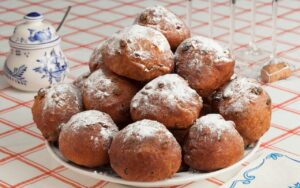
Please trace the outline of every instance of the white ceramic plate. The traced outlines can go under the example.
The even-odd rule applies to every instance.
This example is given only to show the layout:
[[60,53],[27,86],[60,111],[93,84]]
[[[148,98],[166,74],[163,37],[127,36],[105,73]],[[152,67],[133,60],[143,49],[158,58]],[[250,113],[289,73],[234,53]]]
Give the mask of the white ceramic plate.
[[121,184],[134,186],[141,187],[156,187],[171,186],[185,184],[191,182],[197,181],[216,176],[230,171],[240,166],[244,162],[248,160],[257,150],[260,144],[259,140],[254,146],[245,150],[244,156],[241,160],[234,164],[226,168],[219,170],[207,173],[194,171],[192,170],[181,172],[176,173],[172,178],[160,181],[152,182],[140,182],[123,180],[118,176],[114,173],[110,167],[104,167],[97,169],[90,169],[79,166],[67,160],[62,156],[56,145],[46,142],[46,146],[53,158],[66,167],[79,173],[85,175],[109,182]]

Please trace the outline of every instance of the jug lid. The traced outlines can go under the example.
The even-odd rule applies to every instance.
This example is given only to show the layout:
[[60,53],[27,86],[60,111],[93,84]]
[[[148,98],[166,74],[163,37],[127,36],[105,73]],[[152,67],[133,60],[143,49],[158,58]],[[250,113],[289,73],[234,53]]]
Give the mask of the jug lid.
[[55,28],[50,24],[42,20],[44,19],[44,18],[42,14],[37,12],[31,12],[24,16],[24,21],[16,26],[14,30],[13,34],[10,38],[10,43],[12,46],[17,45],[27,46],[28,45],[38,45],[50,43],[56,41],[58,41],[59,37],[56,32]]

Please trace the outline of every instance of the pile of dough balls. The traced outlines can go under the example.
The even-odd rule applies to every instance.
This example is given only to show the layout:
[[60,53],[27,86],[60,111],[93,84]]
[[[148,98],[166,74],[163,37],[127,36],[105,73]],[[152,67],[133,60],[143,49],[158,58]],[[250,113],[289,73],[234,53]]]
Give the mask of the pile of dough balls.
[[228,49],[223,49],[216,41],[200,36],[191,36],[189,28],[172,12],[161,6],[155,6],[146,9],[137,15],[133,24],[114,34],[95,48],[90,58],[89,66],[90,72],[79,77],[72,83],[60,83],[41,89],[35,97],[34,104],[32,108],[33,119],[46,140],[57,144],[62,155],[68,160],[82,167],[100,169],[108,164],[116,174],[124,179],[132,181],[156,181],[170,178],[186,165],[191,169],[207,172],[225,168],[239,161],[244,155],[245,147],[258,141],[261,136],[269,129],[271,114],[271,99],[257,81],[246,78],[233,77],[235,61]]

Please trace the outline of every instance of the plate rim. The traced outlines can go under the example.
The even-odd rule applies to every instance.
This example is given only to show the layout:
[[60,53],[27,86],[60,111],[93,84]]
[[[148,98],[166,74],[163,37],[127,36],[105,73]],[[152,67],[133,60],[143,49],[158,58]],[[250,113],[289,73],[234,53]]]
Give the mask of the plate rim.
[[[52,148],[55,147],[47,141],[45,141],[45,144],[47,149],[50,154],[57,162],[71,170],[72,170],[80,174],[84,175],[104,181],[125,185],[143,187],[157,187],[170,186],[181,185],[192,182],[198,181],[219,175],[220,174],[233,170],[239,166],[253,156],[259,148],[261,143],[261,139],[259,139],[255,144],[254,148],[248,149],[249,151],[246,155],[245,153],[242,159],[228,167],[215,171],[202,174],[193,173],[193,176],[177,179],[175,179],[171,178],[159,181],[150,182],[146,182],[130,181],[122,179],[119,177],[113,177],[109,175],[105,174],[97,173],[85,170],[73,165],[63,160],[56,154]],[[184,173],[186,172],[184,172],[179,172],[175,174]]]

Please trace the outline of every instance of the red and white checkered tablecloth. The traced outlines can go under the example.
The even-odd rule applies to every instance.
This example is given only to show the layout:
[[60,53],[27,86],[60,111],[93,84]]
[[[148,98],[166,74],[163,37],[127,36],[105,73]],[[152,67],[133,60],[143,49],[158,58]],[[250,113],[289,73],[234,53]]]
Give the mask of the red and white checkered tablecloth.
[[[63,1],[53,0],[0,0],[0,187],[98,187],[124,187],[122,186],[80,175],[60,165],[52,159],[46,150],[44,140],[32,120],[31,109],[34,93],[26,93],[13,89],[5,82],[3,72],[3,64],[9,51],[8,38],[12,33],[15,25],[20,21],[25,14],[31,11],[37,11],[44,14],[47,21],[57,27],[68,5],[73,5],[72,10],[65,24],[59,33],[63,39],[61,43],[65,54],[70,61],[70,78],[72,79],[89,70],[87,64],[92,50],[99,42],[108,37],[114,32],[132,23],[135,15],[147,6],[160,4],[172,10],[180,16],[185,17],[185,0],[162,0],[158,1],[142,0],[67,0]],[[264,137],[260,150],[271,150],[281,152],[286,152],[292,155],[300,156],[300,19],[300,0],[285,0],[279,2],[278,35],[278,45],[279,55],[286,61],[294,65],[293,76],[287,79],[263,86],[271,96],[273,103],[273,111],[271,128]],[[258,0],[257,5],[257,37],[259,47],[271,51],[271,0]],[[239,48],[249,41],[250,12],[251,2],[247,0],[239,0],[237,4],[235,48]],[[215,0],[214,10],[215,39],[224,45],[228,44],[229,6],[229,0]],[[193,0],[192,34],[208,36],[208,0]],[[185,185],[174,187],[205,187],[209,188],[218,187],[237,173],[236,171],[224,175]]]

